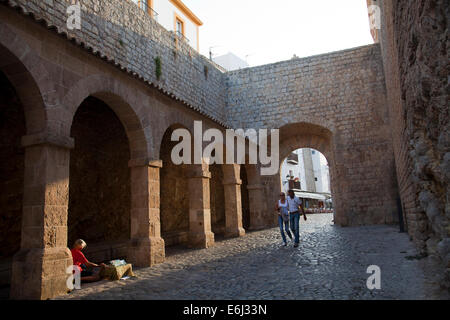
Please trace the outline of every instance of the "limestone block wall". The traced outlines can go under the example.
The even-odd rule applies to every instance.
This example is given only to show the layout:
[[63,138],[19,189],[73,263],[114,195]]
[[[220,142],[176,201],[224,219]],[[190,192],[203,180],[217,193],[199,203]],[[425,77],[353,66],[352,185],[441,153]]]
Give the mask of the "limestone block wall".
[[[218,67],[186,43],[176,38],[174,33],[168,31],[159,24],[130,0],[80,0],[81,10],[81,30],[69,30],[66,23],[69,16],[66,11],[73,1],[69,0],[8,0],[9,5],[18,8],[28,14],[32,15],[38,20],[44,20],[47,26],[56,28],[58,33],[65,34],[70,39],[99,56],[135,76],[153,85],[165,93],[219,123],[224,124],[225,90],[224,74]],[[156,74],[156,64],[154,59],[159,57],[161,62],[161,75],[159,79]]]
[[[399,220],[395,200],[398,194],[395,177],[394,158],[391,143],[391,134],[386,101],[386,93],[380,47],[376,44],[352,49],[299,59],[295,59],[257,67],[244,69],[227,73],[227,120],[232,128],[282,128],[300,122],[300,127],[286,130],[280,145],[294,136],[312,136],[312,132],[302,131],[302,123],[315,125],[331,133],[330,151],[327,155],[324,149],[310,140],[297,146],[295,141],[285,150],[306,147],[313,147],[325,154],[334,172],[333,194],[338,202],[338,215],[346,216],[337,223],[344,225],[352,225],[372,223],[391,223]],[[272,208],[276,197],[268,194],[268,208]],[[265,191],[274,194],[279,192],[268,186]]]
[[395,155],[399,186],[405,218],[409,233],[422,252],[440,257],[444,270],[445,280],[441,283],[448,288],[450,284],[449,195],[448,183],[450,176],[450,152],[448,92],[449,57],[448,52],[448,34],[449,6],[448,1],[385,1],[381,2],[382,14],[381,45],[385,72],[389,109],[393,131],[392,139]]

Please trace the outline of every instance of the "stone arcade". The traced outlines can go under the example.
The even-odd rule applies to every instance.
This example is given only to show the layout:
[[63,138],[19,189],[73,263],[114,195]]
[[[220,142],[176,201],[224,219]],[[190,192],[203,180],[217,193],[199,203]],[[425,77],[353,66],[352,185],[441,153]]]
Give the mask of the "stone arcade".
[[[401,198],[403,217],[411,237],[424,252],[437,253],[447,268],[449,263],[448,192],[448,105],[446,110],[445,38],[445,1],[385,1],[381,4],[382,30],[373,34],[381,42],[357,48],[225,73],[162,27],[138,7],[126,0],[101,0],[81,1],[81,30],[68,30],[66,25],[68,0],[2,0],[0,4],[0,151],[1,264],[6,265],[0,279],[11,284],[11,298],[45,299],[66,293],[66,267],[72,263],[68,246],[75,237],[83,237],[89,244],[89,255],[95,260],[123,256],[137,266],[148,267],[165,261],[165,246],[175,244],[204,248],[213,246],[216,234],[231,237],[243,236],[246,231],[272,227],[276,224],[271,209],[280,185],[280,175],[262,176],[257,165],[210,165],[206,163],[176,166],[170,161],[171,135],[176,128],[185,128],[192,133],[194,121],[202,121],[204,129],[214,128],[224,132],[228,128],[280,129],[280,163],[293,150],[304,147],[317,149],[325,155],[330,165],[331,185],[335,208],[335,224],[342,226],[398,223],[397,198]],[[161,61],[161,77],[156,76],[154,60],[158,56]],[[424,77],[419,70],[428,70]]]

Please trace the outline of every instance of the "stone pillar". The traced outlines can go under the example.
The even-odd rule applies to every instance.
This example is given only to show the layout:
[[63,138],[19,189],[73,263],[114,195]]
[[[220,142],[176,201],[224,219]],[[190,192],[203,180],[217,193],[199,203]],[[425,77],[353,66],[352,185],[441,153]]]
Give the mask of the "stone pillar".
[[245,230],[243,229],[242,214],[242,209],[241,188],[242,182],[240,178],[240,165],[236,164],[224,164],[222,166],[224,177],[223,186],[224,184],[225,202],[225,237],[239,237],[245,235]]
[[247,188],[249,196],[250,218],[250,225],[249,230],[260,230],[266,227],[265,223],[264,214],[266,206],[266,203],[264,195],[264,186],[261,184],[256,184],[252,185],[248,185]]
[[67,293],[68,289],[66,284],[69,274],[65,272],[72,264],[72,257],[70,251],[67,247],[67,218],[69,191],[69,172],[70,150],[73,146],[73,139],[52,137],[43,134],[22,137],[22,144],[25,148],[25,167],[22,230],[20,251],[13,258],[10,298],[15,299],[46,299]]
[[207,248],[214,245],[214,235],[211,230],[210,190],[210,182],[211,174],[207,163],[204,162],[200,165],[190,165],[188,175],[189,201],[189,225],[188,246],[194,248]]
[[141,267],[148,267],[165,261],[165,246],[164,241],[161,237],[160,216],[160,170],[163,161],[131,160],[129,164],[131,171],[131,238],[128,253],[128,260],[136,266]]

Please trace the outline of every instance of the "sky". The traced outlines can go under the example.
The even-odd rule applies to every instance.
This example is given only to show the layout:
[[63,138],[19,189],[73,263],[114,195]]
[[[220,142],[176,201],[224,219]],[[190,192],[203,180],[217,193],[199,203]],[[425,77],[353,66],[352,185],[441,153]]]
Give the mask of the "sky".
[[213,46],[212,51],[215,56],[232,52],[244,59],[252,66],[266,64],[289,59],[295,55],[303,57],[360,46],[373,43],[369,27],[366,0],[215,0],[182,0],[204,23],[200,28],[200,51],[204,56],[209,56],[209,48]]

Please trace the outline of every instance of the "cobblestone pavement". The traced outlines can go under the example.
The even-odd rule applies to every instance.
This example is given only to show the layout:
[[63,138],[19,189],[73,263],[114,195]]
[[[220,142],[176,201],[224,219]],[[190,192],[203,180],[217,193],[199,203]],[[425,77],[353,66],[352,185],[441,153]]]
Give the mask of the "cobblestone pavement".
[[[410,258],[417,254],[406,234],[399,233],[395,226],[376,226],[345,228],[333,226],[331,214],[310,215],[307,222],[301,221],[301,245],[295,249],[290,242],[286,248],[281,245],[281,239],[278,228],[248,233],[245,237],[220,241],[212,248],[200,250],[170,249],[165,263],[153,267],[136,270],[136,278],[112,282],[104,281],[95,284],[83,285],[83,289],[57,299],[269,299],[423,299],[430,298],[425,292],[425,277],[417,259]],[[369,276],[366,271],[369,265],[378,265],[381,269],[381,290],[369,291],[366,286],[366,281]]]

